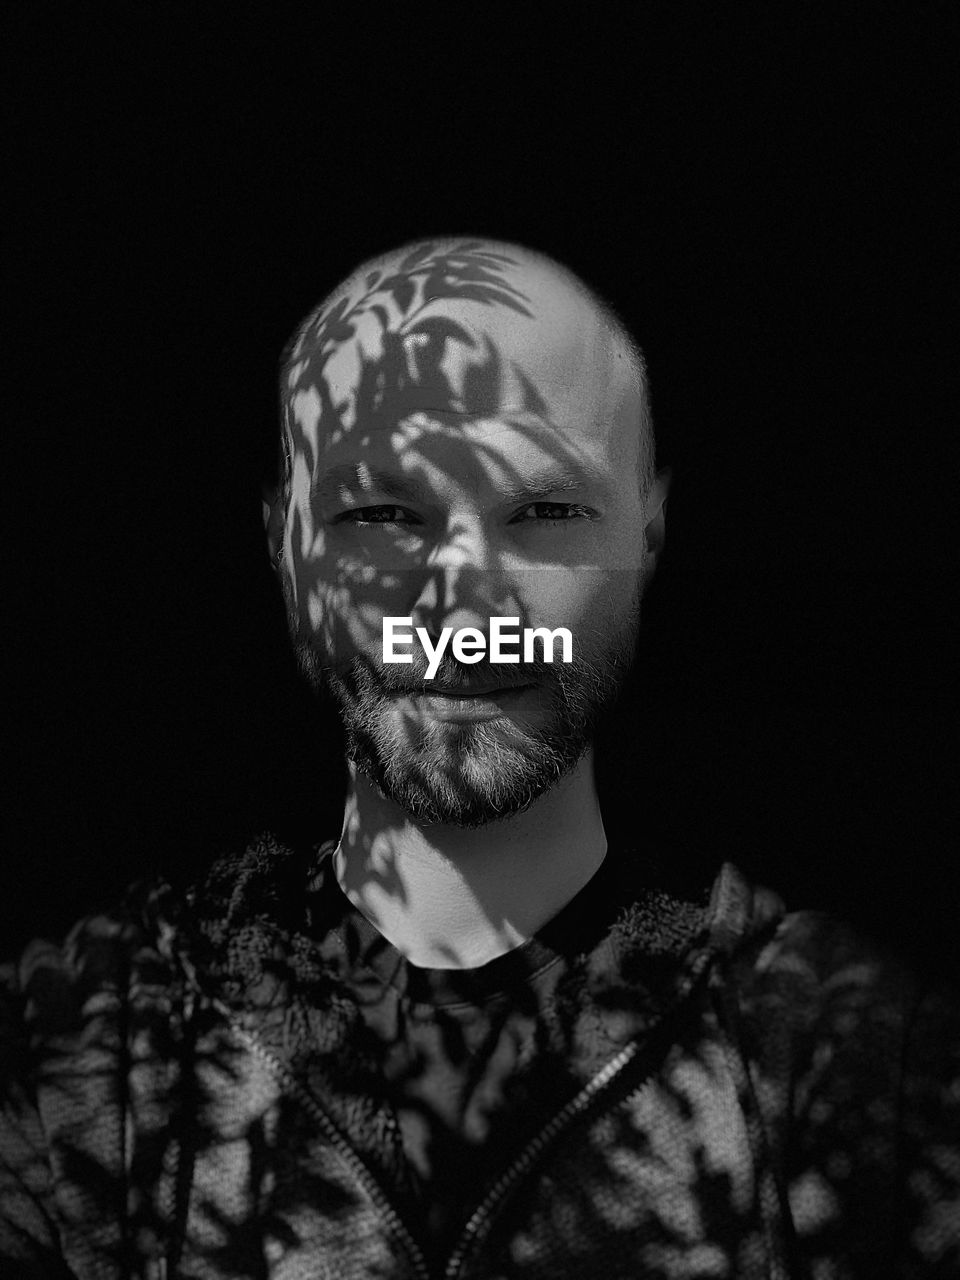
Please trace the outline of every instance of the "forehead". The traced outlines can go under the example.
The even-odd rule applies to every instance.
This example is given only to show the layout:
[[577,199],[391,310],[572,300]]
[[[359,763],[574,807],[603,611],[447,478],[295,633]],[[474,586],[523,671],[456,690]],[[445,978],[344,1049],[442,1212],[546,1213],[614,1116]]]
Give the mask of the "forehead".
[[459,420],[446,415],[412,415],[391,432],[382,431],[360,438],[349,434],[339,443],[323,451],[311,475],[301,465],[295,490],[302,496],[313,495],[323,501],[358,501],[360,493],[373,491],[403,501],[438,501],[465,495],[482,506],[565,491],[611,500],[619,478],[630,471],[618,466],[598,440],[573,440],[530,417]]
[[380,264],[344,287],[302,335],[289,363],[284,392],[286,426],[293,450],[311,454],[312,467],[348,456],[382,455],[403,425],[432,420],[437,439],[449,439],[459,429],[463,443],[482,449],[485,440],[513,448],[525,441],[566,453],[611,453],[619,466],[636,446],[641,397],[627,349],[582,289],[551,265],[506,246],[481,245],[436,249],[428,245],[399,262]]

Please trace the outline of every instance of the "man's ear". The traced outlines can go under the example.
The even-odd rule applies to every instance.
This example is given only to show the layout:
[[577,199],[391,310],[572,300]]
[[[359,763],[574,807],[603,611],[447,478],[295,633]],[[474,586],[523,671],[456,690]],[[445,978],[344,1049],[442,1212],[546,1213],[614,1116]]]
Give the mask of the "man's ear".
[[285,521],[283,500],[278,488],[271,486],[264,486],[261,491],[263,524],[266,534],[269,557],[272,565],[277,566],[282,552]]
[[665,541],[665,514],[671,479],[671,472],[669,468],[658,472],[648,492],[644,513],[644,534],[648,573],[653,572]]

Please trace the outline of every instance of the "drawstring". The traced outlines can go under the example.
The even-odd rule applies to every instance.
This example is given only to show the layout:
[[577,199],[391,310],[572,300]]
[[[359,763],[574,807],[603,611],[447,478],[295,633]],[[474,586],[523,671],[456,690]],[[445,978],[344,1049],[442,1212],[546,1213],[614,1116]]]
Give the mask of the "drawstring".
[[726,1063],[733,1078],[746,1124],[748,1139],[758,1177],[758,1190],[771,1280],[806,1280],[797,1258],[794,1222],[785,1187],[775,1168],[770,1142],[747,1057],[744,1053],[739,1014],[731,984],[720,969],[715,969],[708,987],[721,1032],[720,1040]]
[[195,1054],[197,1034],[196,1021],[197,1005],[195,972],[188,958],[182,955],[180,959],[186,973],[187,985],[183,1001],[183,1035],[179,1058],[180,1076],[179,1083],[180,1109],[176,1120],[178,1133],[174,1148],[166,1215],[170,1228],[165,1256],[159,1260],[160,1268],[156,1280],[176,1280],[186,1235],[196,1144],[188,1139],[188,1128],[195,1113],[196,1100]]

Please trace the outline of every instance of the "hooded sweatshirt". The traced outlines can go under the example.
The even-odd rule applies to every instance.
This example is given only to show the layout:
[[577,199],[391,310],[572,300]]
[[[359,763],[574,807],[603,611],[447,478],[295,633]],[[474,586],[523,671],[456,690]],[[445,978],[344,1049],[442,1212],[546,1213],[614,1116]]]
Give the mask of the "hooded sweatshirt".
[[785,912],[779,898],[724,864],[703,906],[631,884],[619,857],[519,952],[457,977],[409,967],[348,905],[330,877],[329,846],[297,851],[264,836],[184,895],[161,883],[134,889],[121,911],[80,922],[62,947],[37,942],[6,972],[0,1032],[0,1276],[90,1280],[265,1280],[602,1277],[903,1278],[960,1276],[960,1017],[948,995],[921,992],[909,974],[824,914]]

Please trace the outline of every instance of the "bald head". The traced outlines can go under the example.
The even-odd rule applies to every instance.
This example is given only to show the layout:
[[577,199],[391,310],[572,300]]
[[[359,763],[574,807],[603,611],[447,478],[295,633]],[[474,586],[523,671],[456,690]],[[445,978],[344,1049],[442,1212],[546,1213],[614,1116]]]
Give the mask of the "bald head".
[[[302,670],[317,688],[332,689],[347,731],[349,757],[384,796],[428,824],[478,825],[520,810],[576,766],[634,656],[641,598],[662,546],[666,485],[652,478],[653,453],[642,360],[612,312],[568,269],[520,246],[484,240],[441,241],[408,246],[364,264],[303,322],[285,354],[281,386],[285,453],[281,500],[268,504],[268,533]],[[417,636],[485,635],[500,618],[515,618],[526,633],[566,629],[577,653],[555,666],[547,659],[508,695],[515,700],[482,726],[454,719],[424,691],[429,675],[392,671],[383,629],[390,621],[416,618]],[[489,679],[493,690],[507,688],[496,657]],[[458,659],[444,678],[463,678]]]
[[641,491],[645,493],[653,476],[653,441],[644,361],[639,348],[610,306],[567,268],[546,256],[513,243],[463,238],[411,243],[362,264],[298,325],[283,354],[280,390],[286,438],[284,453],[287,460],[306,434],[315,456],[344,433],[385,427],[415,412],[430,412],[465,421],[494,414],[534,414],[548,421],[579,419],[624,420],[632,424]]

